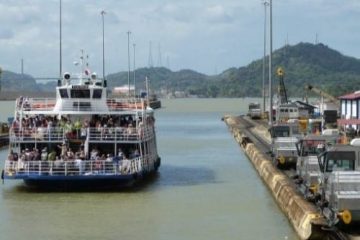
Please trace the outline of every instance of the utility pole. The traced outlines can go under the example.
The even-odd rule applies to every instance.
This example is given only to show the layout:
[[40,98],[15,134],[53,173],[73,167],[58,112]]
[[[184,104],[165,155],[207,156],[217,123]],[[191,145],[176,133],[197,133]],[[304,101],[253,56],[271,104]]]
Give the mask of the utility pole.
[[24,60],[22,57],[21,62],[21,74],[23,77],[24,73]]
[[269,100],[270,98],[269,105],[269,124],[271,128],[273,125],[273,100],[272,81],[272,0],[269,0],[270,14],[270,46],[269,55]]
[[21,62],[21,90],[23,90],[24,80],[24,60],[22,57]]
[[1,79],[2,75],[2,68],[0,66],[0,93],[1,91],[1,87],[2,83]]
[[162,60],[161,47],[159,42],[158,47],[158,65],[157,63],[158,67],[162,67]]
[[60,37],[59,42],[59,59],[60,57],[59,62],[59,78],[62,79],[62,0],[60,0],[59,13],[59,39]]
[[128,38],[128,95],[130,98],[130,37],[131,31],[129,31],[127,32]]
[[136,64],[135,66],[136,62],[135,63],[136,56],[135,58],[136,54],[136,45],[134,42],[133,47],[133,52],[134,56],[132,57],[134,57],[133,64],[133,76],[134,92],[134,97],[136,97]]
[[263,106],[263,112],[267,111],[266,110],[265,92],[266,91],[265,88],[266,63],[266,41],[267,33],[266,29],[267,23],[267,6],[270,4],[266,1],[263,2],[264,6],[264,44],[263,65],[263,71],[262,88]]
[[167,54],[166,61],[167,67],[170,71],[170,62],[169,57]]
[[148,67],[151,68],[153,67],[153,63],[152,52],[152,43],[150,40],[149,45],[149,56],[148,63]]
[[101,11],[102,21],[102,48],[103,66],[102,65],[103,69],[102,68],[103,72],[103,85],[105,81],[105,47],[104,38],[105,34],[104,31],[105,33],[104,20],[104,15],[107,13],[103,10]]

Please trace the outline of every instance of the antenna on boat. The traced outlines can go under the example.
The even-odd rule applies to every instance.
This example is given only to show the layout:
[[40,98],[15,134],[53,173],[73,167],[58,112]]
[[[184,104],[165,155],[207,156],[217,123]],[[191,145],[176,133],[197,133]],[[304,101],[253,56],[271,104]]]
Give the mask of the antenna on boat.
[[102,21],[102,46],[103,68],[103,86],[106,87],[105,72],[105,49],[104,38],[105,34],[104,33],[105,29],[104,24],[104,15],[107,13],[103,10],[101,11]]
[[59,77],[58,85],[60,85],[61,80],[59,79],[62,79],[62,0],[60,0],[59,13],[59,45]]
[[79,50],[81,51],[81,55],[80,60],[81,58],[81,66],[80,81],[81,86],[83,83],[83,74],[85,70],[84,67],[85,63],[84,58],[84,51],[83,49]]

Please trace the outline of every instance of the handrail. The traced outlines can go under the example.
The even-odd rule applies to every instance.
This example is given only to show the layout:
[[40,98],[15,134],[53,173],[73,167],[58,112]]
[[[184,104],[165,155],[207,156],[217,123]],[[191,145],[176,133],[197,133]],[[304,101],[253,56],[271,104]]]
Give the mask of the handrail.
[[[16,101],[16,111],[50,111],[54,110],[57,99],[53,98],[25,98],[19,99],[19,97]],[[106,98],[106,104],[109,109],[96,109],[96,111],[113,111],[136,110],[141,110],[146,109],[146,103],[142,99],[134,98],[129,98],[131,99],[126,98],[122,99],[123,98]],[[82,106],[79,104],[76,106],[70,106],[61,108],[64,111],[92,111],[91,107],[87,106]],[[67,99],[73,101],[74,103],[78,103],[86,101],[92,101],[95,99]]]
[[69,161],[60,160],[50,161],[23,161],[19,160],[17,161],[5,160],[5,174],[10,175],[38,175],[61,176],[70,176],[75,175],[79,176],[104,175],[124,175],[133,174],[142,171],[143,167],[148,168],[149,166],[149,159],[155,160],[155,156],[149,155],[142,156],[131,159],[126,159],[118,161],[94,160],[80,160],[80,159]]
[[25,111],[49,111],[53,110],[54,106],[55,106],[56,100],[55,98],[28,98],[24,97],[26,98],[18,99],[16,101],[16,110]]
[[[65,140],[70,139],[86,139],[86,135],[82,135],[81,132],[85,132],[80,129],[75,129],[69,130],[61,127],[51,128],[40,127],[36,128],[28,128],[26,127],[18,128],[10,127],[10,140],[14,142],[17,141],[35,141],[52,142],[56,142]],[[139,141],[141,140],[146,141],[154,137],[154,127],[150,125],[139,127],[118,127],[112,128],[108,127],[92,128],[87,128],[86,130],[86,134],[89,134],[89,141],[104,141],[102,140],[111,141]]]

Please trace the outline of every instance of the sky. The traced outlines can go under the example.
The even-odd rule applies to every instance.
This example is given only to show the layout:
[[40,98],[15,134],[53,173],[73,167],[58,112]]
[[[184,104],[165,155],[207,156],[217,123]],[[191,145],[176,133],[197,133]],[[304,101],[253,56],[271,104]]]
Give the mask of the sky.
[[[62,0],[62,39],[63,71],[79,72],[81,68],[73,63],[79,61],[82,48],[86,53],[91,71],[102,73],[102,20],[100,12],[104,9],[105,43],[105,70],[107,74],[128,70],[128,31],[130,31],[130,53],[131,71],[134,64],[134,43],[135,45],[135,64],[136,68],[149,66],[150,45],[153,66],[163,66],[175,71],[182,69],[190,69],[210,75],[217,74],[231,67],[242,67],[263,56],[264,32],[264,5],[262,0],[145,0]],[[24,72],[35,77],[59,77],[59,0],[0,0],[0,68],[16,72],[21,72],[21,58],[24,62]],[[273,50],[282,47],[286,41],[291,45],[301,42],[315,42],[318,35],[318,41],[349,56],[360,58],[360,0],[273,0]]]

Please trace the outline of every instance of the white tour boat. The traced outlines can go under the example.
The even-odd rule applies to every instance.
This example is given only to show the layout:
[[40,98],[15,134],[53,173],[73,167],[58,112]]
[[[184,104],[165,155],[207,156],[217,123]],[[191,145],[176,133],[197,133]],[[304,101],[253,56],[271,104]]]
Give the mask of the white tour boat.
[[56,186],[85,186],[89,187],[102,186],[106,187],[112,185],[118,186],[131,185],[151,173],[157,171],[160,165],[160,158],[157,153],[154,111],[149,107],[145,99],[121,98],[107,98],[107,92],[106,81],[98,79],[95,74],[83,79],[82,75],[77,79],[72,79],[69,73],[65,73],[62,80],[58,82],[55,99],[44,99],[20,97],[16,101],[14,121],[10,129],[9,140],[10,138],[9,152],[2,175],[2,179],[23,179],[26,184],[30,185],[51,187]]

